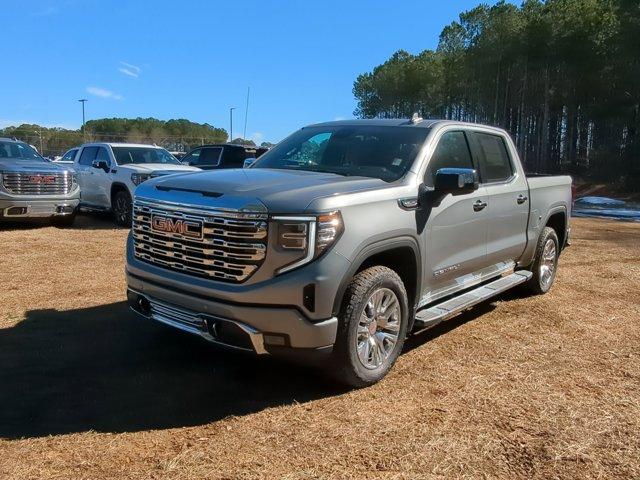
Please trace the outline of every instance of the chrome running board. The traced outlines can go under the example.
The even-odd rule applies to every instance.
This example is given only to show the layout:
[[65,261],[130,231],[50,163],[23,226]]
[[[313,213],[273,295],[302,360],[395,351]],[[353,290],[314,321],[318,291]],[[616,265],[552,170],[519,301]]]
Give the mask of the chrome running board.
[[525,282],[531,278],[533,272],[521,270],[493,281],[484,285],[459,295],[448,300],[417,312],[415,319],[415,326],[420,329],[433,327],[444,320],[448,319],[484,301],[520,284]]

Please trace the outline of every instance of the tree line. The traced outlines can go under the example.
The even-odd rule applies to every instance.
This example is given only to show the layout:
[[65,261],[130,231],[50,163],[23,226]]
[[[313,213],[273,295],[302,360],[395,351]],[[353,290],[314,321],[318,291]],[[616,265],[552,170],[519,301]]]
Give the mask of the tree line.
[[[60,155],[70,148],[88,142],[122,142],[155,144],[173,151],[187,151],[196,146],[209,143],[225,143],[228,139],[228,132],[224,129],[215,127],[206,123],[201,124],[182,119],[164,121],[153,118],[138,118],[134,119],[118,118],[107,118],[87,121],[84,129],[73,130],[60,128],[48,128],[32,124],[25,124],[18,126],[11,126],[0,130],[0,137],[14,137],[32,144],[44,155]],[[250,145],[255,145],[253,141],[237,138],[232,142]],[[266,142],[262,143],[266,146],[271,146]]]
[[501,1],[492,6],[482,4],[471,10],[461,13],[459,19],[442,29],[437,50],[425,50],[415,56],[401,49],[370,72],[359,75],[354,83],[353,92],[357,100],[356,117],[410,117],[414,111],[423,116],[484,123],[503,127],[511,133],[528,170],[546,173],[565,172],[611,182],[623,182],[637,191],[640,173],[640,1],[633,0],[525,0],[520,7]]

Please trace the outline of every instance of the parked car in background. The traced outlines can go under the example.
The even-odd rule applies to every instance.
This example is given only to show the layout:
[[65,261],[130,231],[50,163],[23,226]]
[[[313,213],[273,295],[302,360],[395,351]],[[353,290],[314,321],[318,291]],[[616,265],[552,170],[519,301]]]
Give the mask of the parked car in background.
[[266,148],[232,144],[213,144],[211,145],[205,145],[195,148],[182,158],[182,163],[189,165],[196,166],[204,170],[232,168],[242,168],[247,160],[256,159],[266,152]]
[[53,160],[54,163],[68,164],[72,165],[74,163],[75,157],[79,149],[79,148],[76,147],[69,150],[63,155]]
[[150,178],[172,174],[194,172],[200,169],[182,164],[163,148],[153,145],[117,143],[90,143],[80,146],[74,162],[80,188],[80,206],[87,209],[107,211],[113,211],[116,223],[122,226],[131,226],[131,220],[133,192],[138,185]]
[[330,372],[343,382],[360,388],[383,378],[399,356],[406,336],[412,331],[430,327],[518,284],[537,294],[548,293],[556,276],[558,259],[570,236],[571,178],[567,176],[526,176],[512,140],[503,129],[450,121],[423,120],[416,116],[411,120],[357,120],[319,124],[303,128],[272,148],[249,168],[154,179],[138,187],[134,201],[135,220],[127,243],[127,276],[129,305],[142,315],[228,347],[262,353],[312,355],[328,354],[324,362]]
[[187,154],[186,152],[178,151],[170,151],[171,155],[173,155],[176,159],[180,160]]
[[73,225],[79,200],[79,191],[77,179],[73,169],[54,164],[46,160],[27,144],[14,139],[0,138],[0,220],[17,220],[29,218],[51,218],[54,223],[63,226]]

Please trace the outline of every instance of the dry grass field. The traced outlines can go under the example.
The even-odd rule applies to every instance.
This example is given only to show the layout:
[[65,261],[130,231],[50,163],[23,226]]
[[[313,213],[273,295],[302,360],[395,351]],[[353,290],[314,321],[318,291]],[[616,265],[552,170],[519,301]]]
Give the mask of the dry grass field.
[[343,391],[313,370],[270,359],[220,352],[199,340],[134,317],[124,304],[123,253],[126,230],[114,229],[106,219],[81,217],[75,229],[65,230],[41,226],[0,228],[0,479],[53,478],[120,479],[139,478],[429,478],[433,477],[570,478],[587,477],[640,478],[640,224],[575,219],[573,246],[562,256],[557,282],[549,295],[527,299],[511,293],[409,340],[407,348],[388,378],[374,387],[357,391]]

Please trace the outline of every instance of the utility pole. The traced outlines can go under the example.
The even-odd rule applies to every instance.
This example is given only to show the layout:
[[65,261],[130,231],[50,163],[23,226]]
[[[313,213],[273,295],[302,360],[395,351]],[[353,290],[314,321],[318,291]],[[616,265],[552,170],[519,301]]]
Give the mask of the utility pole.
[[82,105],[82,132],[83,142],[85,139],[85,102],[89,101],[86,99],[80,99],[78,100]]
[[229,142],[230,144],[233,140],[233,110],[235,110],[235,107],[230,107],[230,133]]
[[250,87],[248,87],[247,90],[246,104],[245,115],[244,123],[243,140],[247,140],[246,139],[247,121],[249,104],[249,99]]

